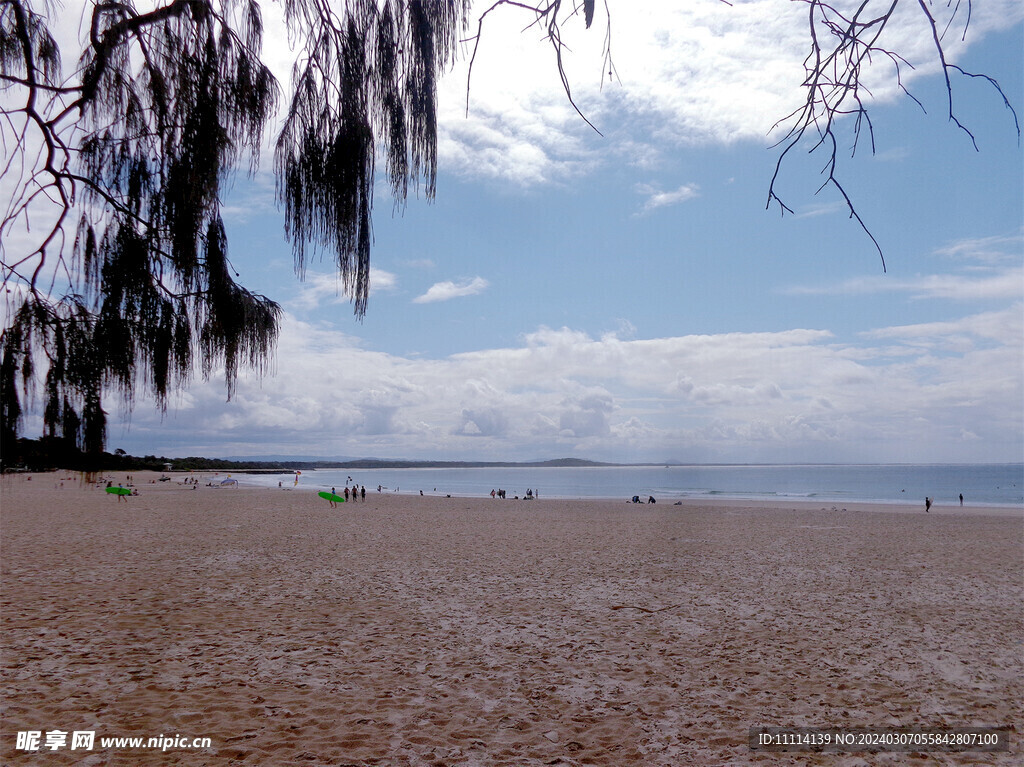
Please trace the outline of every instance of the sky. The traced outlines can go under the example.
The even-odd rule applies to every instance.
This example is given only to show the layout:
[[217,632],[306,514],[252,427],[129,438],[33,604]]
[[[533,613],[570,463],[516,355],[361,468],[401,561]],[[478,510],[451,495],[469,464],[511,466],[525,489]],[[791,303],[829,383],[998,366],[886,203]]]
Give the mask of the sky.
[[[141,396],[130,415],[111,403],[108,447],[140,455],[379,457],[466,460],[537,460],[569,456],[613,462],[1018,462],[1024,456],[1024,156],[1012,113],[982,79],[954,78],[954,109],[977,143],[949,121],[945,90],[913,3],[890,34],[889,45],[909,60],[902,82],[924,107],[900,94],[884,61],[869,70],[874,146],[864,137],[851,158],[852,120],[840,124],[839,174],[886,262],[831,188],[819,191],[824,156],[799,152],[784,166],[778,187],[792,214],[765,207],[781,135],[772,126],[799,105],[806,36],[806,8],[783,0],[609,3],[615,77],[609,82],[602,59],[607,20],[600,14],[589,31],[579,18],[566,23],[566,66],[574,98],[601,136],[580,120],[562,91],[551,53],[522,12],[504,8],[487,19],[466,102],[468,53],[442,83],[437,200],[414,196],[397,213],[383,183],[376,190],[370,306],[360,321],[327,261],[309,264],[304,282],[296,278],[270,171],[237,178],[224,206],[231,260],[243,284],[278,301],[286,312],[272,369],[262,377],[244,371],[229,401],[222,377],[196,381],[173,398],[165,414]],[[1009,0],[975,1],[965,40],[960,16],[948,33],[949,56],[957,65],[992,76],[1024,119],[1024,6]],[[269,56],[287,83],[287,53],[268,5]]]

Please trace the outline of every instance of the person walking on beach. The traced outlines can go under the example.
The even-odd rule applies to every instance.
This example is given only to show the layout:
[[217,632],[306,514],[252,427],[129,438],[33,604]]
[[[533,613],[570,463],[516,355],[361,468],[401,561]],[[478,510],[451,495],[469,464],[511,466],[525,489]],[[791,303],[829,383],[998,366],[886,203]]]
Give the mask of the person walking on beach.
[[959,500],[961,508],[963,506],[964,498],[964,497],[962,493],[959,494]]
[[930,497],[926,497],[925,500],[925,504],[926,512],[930,513],[930,509],[932,504],[932,500]]
[[366,490],[365,486],[361,486],[360,494],[361,498],[362,501],[365,502]]

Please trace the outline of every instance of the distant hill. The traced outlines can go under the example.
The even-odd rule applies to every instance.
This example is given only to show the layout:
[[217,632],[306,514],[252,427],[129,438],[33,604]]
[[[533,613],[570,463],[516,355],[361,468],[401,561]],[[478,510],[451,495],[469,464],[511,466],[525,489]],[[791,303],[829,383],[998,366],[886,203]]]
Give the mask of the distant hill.
[[520,467],[531,468],[602,467],[628,465],[593,461],[575,458],[564,458],[525,462],[505,461],[468,461],[418,460],[373,458],[311,459],[281,456],[270,457],[262,456],[249,459],[238,458],[230,459],[210,459],[193,457],[182,459],[170,459],[174,469],[252,471],[266,472],[279,471],[307,471],[319,469],[341,469],[364,470],[374,469],[471,468],[509,468]]
[[385,459],[367,458],[358,460],[317,462],[310,468],[331,468],[376,469],[387,468],[391,469],[404,468],[473,468],[518,467],[540,468],[545,467],[589,467],[612,466],[617,465],[574,458],[565,458],[526,462],[484,461],[444,461]]
[[[464,461],[418,460],[374,458],[349,458],[333,459],[315,458],[311,460],[293,457],[261,457],[247,460],[239,459],[179,459],[191,462],[201,460],[209,465],[201,468],[231,468],[237,470],[248,468],[266,470],[276,466],[286,470],[349,469],[458,468],[526,467],[531,468],[554,467],[589,467],[612,466],[616,464],[598,462],[575,458],[565,458],[524,462],[502,461]],[[200,468],[195,465],[188,468]]]
[[246,456],[226,456],[212,460],[230,461],[235,463],[258,464],[269,463],[282,464],[305,463],[310,464],[328,462],[342,462],[358,460],[363,460],[354,456],[338,456],[334,457],[299,455],[264,455],[260,456],[252,455]]

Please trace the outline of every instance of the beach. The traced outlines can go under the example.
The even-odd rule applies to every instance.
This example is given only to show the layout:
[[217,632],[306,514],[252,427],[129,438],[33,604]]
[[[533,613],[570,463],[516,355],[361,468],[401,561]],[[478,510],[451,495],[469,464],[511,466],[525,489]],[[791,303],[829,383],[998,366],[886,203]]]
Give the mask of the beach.
[[[55,474],[3,476],[0,521],[2,691],[0,741],[3,765],[667,765],[773,765],[1020,764],[1024,748],[1024,512],[1020,509],[854,505],[728,502],[637,505],[618,500],[517,500],[367,493],[365,501],[331,506],[307,488],[205,487],[195,487],[136,473],[139,496],[122,499]],[[1009,753],[771,752],[749,747],[750,728],[1009,727]],[[171,747],[101,746],[100,737],[174,738]],[[69,747],[73,732],[95,732],[92,749]],[[66,747],[46,748],[47,732],[69,732]],[[24,732],[42,733],[39,751],[24,749]]]

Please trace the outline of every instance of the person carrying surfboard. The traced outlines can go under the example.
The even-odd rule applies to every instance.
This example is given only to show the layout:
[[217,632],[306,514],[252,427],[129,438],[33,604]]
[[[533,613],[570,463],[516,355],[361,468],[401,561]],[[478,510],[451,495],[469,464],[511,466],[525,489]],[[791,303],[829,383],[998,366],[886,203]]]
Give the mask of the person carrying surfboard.
[[327,500],[332,508],[336,508],[339,503],[345,502],[345,500],[334,492],[334,488],[332,488],[332,492],[320,491],[318,492],[318,496]]

